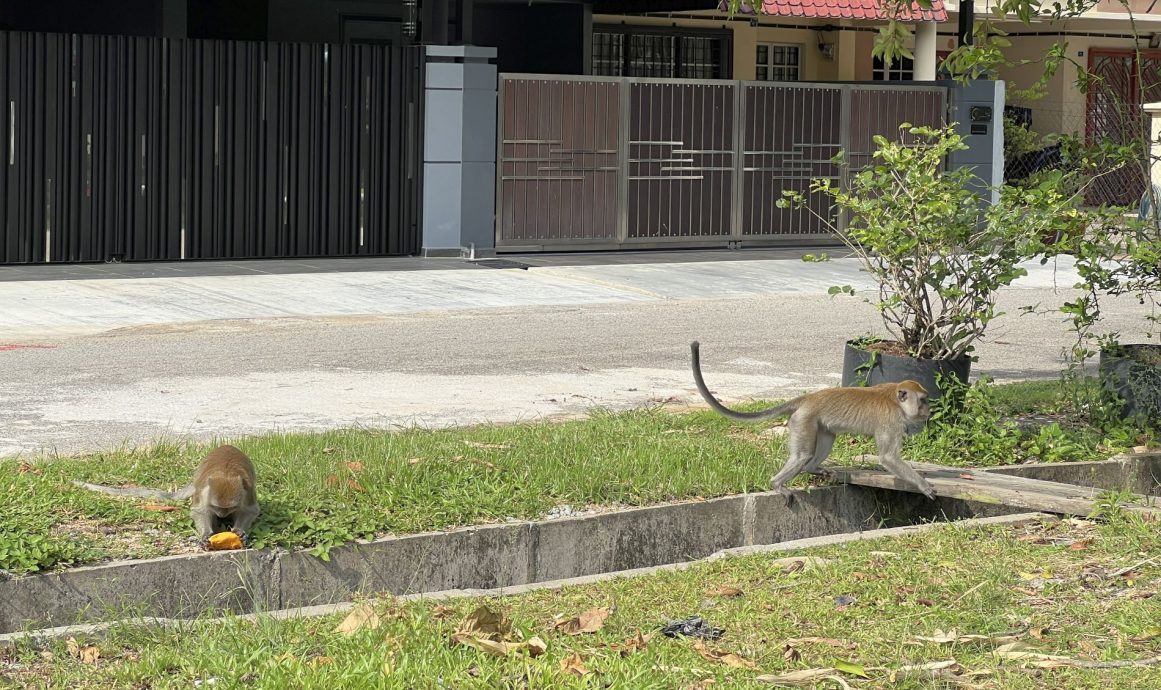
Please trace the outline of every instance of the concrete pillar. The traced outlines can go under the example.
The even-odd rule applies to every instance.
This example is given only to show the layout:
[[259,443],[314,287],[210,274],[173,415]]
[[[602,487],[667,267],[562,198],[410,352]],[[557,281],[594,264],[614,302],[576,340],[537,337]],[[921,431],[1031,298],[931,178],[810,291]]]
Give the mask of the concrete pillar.
[[426,60],[422,250],[424,256],[460,256],[473,247],[477,253],[490,253],[494,248],[495,237],[497,69],[492,63],[498,54],[495,48],[467,46],[426,46]]
[[934,81],[936,78],[938,57],[937,56],[937,22],[924,21],[917,24],[915,32],[915,39],[913,79],[917,81]]
[[974,80],[966,84],[956,84],[948,88],[950,121],[955,122],[956,131],[965,137],[966,150],[953,152],[949,155],[949,169],[968,167],[974,172],[977,190],[993,204],[998,200],[999,189],[1003,182],[1004,161],[1003,150],[1003,111],[1005,103],[1005,81]]

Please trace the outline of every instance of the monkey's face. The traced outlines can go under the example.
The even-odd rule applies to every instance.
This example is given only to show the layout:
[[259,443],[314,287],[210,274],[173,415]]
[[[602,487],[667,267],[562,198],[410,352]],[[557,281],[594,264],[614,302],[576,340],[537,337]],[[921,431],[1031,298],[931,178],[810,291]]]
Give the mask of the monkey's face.
[[906,382],[897,388],[897,400],[904,413],[906,420],[910,423],[922,425],[930,418],[929,394],[919,384],[912,382]]

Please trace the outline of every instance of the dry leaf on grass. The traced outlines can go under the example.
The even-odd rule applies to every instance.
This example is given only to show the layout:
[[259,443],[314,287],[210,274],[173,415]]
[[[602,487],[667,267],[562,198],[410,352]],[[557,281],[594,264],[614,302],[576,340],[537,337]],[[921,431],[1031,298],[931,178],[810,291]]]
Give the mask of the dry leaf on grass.
[[152,503],[141,506],[145,511],[160,512],[172,512],[178,510],[177,506],[162,504],[154,504]]
[[345,464],[351,471],[357,473],[363,471],[364,465],[360,462],[349,462]]
[[610,645],[610,649],[616,652],[622,657],[626,657],[636,652],[645,650],[650,640],[654,637],[655,633],[644,635],[638,631],[635,636],[628,638],[623,642]]
[[961,634],[954,629],[943,631],[937,628],[931,636],[917,636],[913,639],[918,642],[930,642],[940,644],[956,643],[985,642],[995,644],[1004,644],[1012,642],[1018,639],[1017,635],[1009,634],[991,635],[969,634]]
[[362,629],[376,629],[382,624],[378,615],[370,604],[366,602],[362,602],[351,611],[347,616],[335,629],[335,631],[349,636]]
[[1157,637],[1161,636],[1161,626],[1151,626],[1138,635],[1131,638],[1131,641],[1138,642],[1148,641]]
[[819,557],[809,556],[797,556],[775,559],[771,561],[771,565],[783,568],[785,572],[793,572],[801,570],[810,570],[833,562],[832,560]]
[[98,647],[90,645],[82,646],[77,642],[75,638],[69,637],[66,643],[68,653],[74,658],[80,660],[82,664],[95,664],[100,656],[100,651]]
[[533,637],[526,641],[512,641],[513,631],[510,621],[500,613],[492,611],[486,606],[481,606],[463,619],[456,631],[451,637],[452,642],[477,649],[496,656],[509,656],[515,653],[524,652],[533,657],[543,655],[546,651],[546,644],[538,637]]
[[339,449],[332,447],[325,447],[321,450],[323,454],[331,454],[335,453]]
[[833,668],[812,668],[775,675],[769,674],[757,676],[753,679],[759,682],[785,686],[800,687],[814,686],[823,680],[833,680],[844,688],[851,687],[836,674],[837,670]]
[[578,677],[582,677],[590,672],[583,662],[579,653],[573,653],[560,662],[561,669]]
[[818,637],[803,637],[799,638],[791,638],[786,640],[785,644],[793,646],[798,646],[804,644],[821,644],[836,648],[852,650],[857,648],[857,643],[830,638]]
[[611,614],[611,609],[602,607],[590,609],[572,618],[556,622],[553,628],[568,635],[577,635],[596,632],[602,629],[605,621]]
[[432,617],[438,619],[447,619],[454,615],[455,610],[449,607],[442,605],[436,605],[432,611]]
[[317,668],[331,664],[333,662],[333,658],[328,656],[319,656],[311,659],[307,664],[313,668]]
[[37,475],[42,474],[42,470],[34,467],[28,463],[22,461],[18,467],[18,472],[22,474],[31,473]]
[[693,647],[696,652],[706,660],[720,663],[735,668],[755,669],[757,667],[755,663],[736,654],[719,650],[709,648],[699,640],[693,643]]
[[1038,662],[1051,661],[1061,662],[1066,661],[1074,661],[1069,657],[1047,654],[1036,651],[1023,642],[1012,642],[998,647],[993,653],[1002,659],[1024,661],[1034,661]]

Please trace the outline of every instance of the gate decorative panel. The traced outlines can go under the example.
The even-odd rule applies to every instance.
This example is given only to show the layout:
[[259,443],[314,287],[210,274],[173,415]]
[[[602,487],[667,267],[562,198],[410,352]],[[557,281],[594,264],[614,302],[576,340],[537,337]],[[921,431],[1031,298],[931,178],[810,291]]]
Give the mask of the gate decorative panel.
[[[802,87],[790,85],[746,84],[745,89],[744,154],[744,171],[741,206],[743,231],[746,237],[773,237],[789,235],[824,235],[828,232],[816,214],[829,217],[829,201],[825,195],[809,194],[811,180],[817,178],[839,179],[839,167],[831,161],[842,150],[842,87]],[[776,201],[784,197],[783,191],[796,191],[808,196],[809,209],[777,208]]]
[[420,153],[414,140],[419,136],[422,62],[418,52],[386,46],[258,43],[2,32],[0,38],[0,126],[6,135],[0,141],[0,263],[407,254],[418,250]]
[[[933,86],[868,86],[675,79],[501,75],[498,143],[497,248],[510,250],[723,246],[737,242],[772,245],[807,239],[814,242],[828,239],[823,221],[808,211],[776,208],[785,190],[807,191],[812,178],[844,179],[844,170],[831,160],[843,149],[868,162],[874,133],[895,136],[900,122],[936,125],[943,123],[947,89]],[[823,217],[831,212],[826,197],[813,195],[810,208]]]
[[606,80],[510,80],[502,80],[500,91],[500,130],[502,138],[499,158],[497,217],[500,243],[556,241],[582,242],[615,241],[619,210],[617,178],[619,141],[620,95],[617,83]]
[[732,232],[731,203],[734,169],[733,133],[734,127],[734,88],[728,83],[633,82],[630,87],[630,104],[627,236],[629,240],[657,241],[699,237],[727,237]]

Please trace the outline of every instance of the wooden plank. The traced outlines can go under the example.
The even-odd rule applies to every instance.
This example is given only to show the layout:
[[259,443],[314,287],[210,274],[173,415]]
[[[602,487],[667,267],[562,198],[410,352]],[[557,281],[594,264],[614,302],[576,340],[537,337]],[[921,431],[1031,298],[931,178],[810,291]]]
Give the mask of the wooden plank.
[[[954,498],[991,504],[1005,505],[1067,515],[1089,515],[1105,490],[1094,488],[988,472],[976,469],[948,467],[924,463],[910,463],[918,472],[930,482],[938,496]],[[884,469],[855,469],[831,468],[839,482],[918,493],[913,486],[898,479]],[[1158,497],[1133,494],[1131,501],[1121,504],[1125,510],[1161,515]]]

